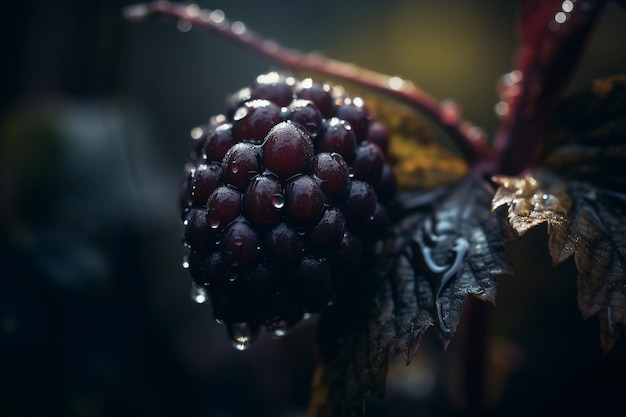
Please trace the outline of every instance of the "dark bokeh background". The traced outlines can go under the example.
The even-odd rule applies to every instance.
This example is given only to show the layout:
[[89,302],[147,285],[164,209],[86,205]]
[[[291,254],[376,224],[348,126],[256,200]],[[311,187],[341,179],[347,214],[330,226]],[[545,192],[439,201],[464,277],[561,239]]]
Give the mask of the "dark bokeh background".
[[[0,142],[0,416],[304,416],[313,364],[314,320],[304,323],[282,340],[264,336],[245,353],[230,348],[223,328],[211,319],[210,306],[193,304],[188,295],[190,280],[180,266],[183,252],[177,209],[177,188],[190,148],[189,130],[223,109],[224,96],[250,82],[273,64],[215,37],[198,32],[180,33],[173,22],[155,20],[132,25],[121,19],[121,7],[132,2],[117,0],[4,1],[0,7],[2,54]],[[453,98],[461,104],[466,117],[493,133],[499,123],[493,112],[496,79],[510,69],[515,45],[514,1],[417,1],[348,0],[343,2],[267,0],[263,2],[218,0],[200,3],[204,7],[223,9],[231,20],[242,20],[256,31],[294,48],[317,51],[386,73],[407,77],[438,98]],[[600,351],[595,320],[583,321],[576,308],[574,268],[570,262],[553,270],[544,254],[544,231],[539,230],[513,248],[519,277],[502,281],[497,307],[493,309],[489,383],[489,399],[494,415],[519,415],[557,409],[569,415],[612,415],[626,386],[624,341],[605,358]],[[371,415],[445,415],[462,406],[464,400],[455,391],[458,369],[456,341],[446,353],[431,333],[409,368],[399,361],[392,363],[387,396],[370,404]],[[625,69],[626,12],[612,3],[603,16],[573,86]]]

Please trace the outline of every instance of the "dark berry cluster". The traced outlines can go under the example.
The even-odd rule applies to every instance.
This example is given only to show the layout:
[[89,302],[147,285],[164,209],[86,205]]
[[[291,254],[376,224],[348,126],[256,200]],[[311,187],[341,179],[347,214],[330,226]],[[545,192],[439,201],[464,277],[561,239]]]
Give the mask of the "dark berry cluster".
[[212,303],[214,318],[227,324],[234,342],[240,349],[248,345],[261,325],[278,334],[301,320],[304,315],[318,312],[332,300],[337,289],[361,259],[364,249],[369,248],[384,233],[387,223],[385,204],[392,200],[395,190],[395,176],[385,161],[389,140],[385,127],[371,118],[362,99],[347,97],[341,90],[306,79],[300,81],[282,73],[271,72],[258,77],[254,83],[230,96],[226,114],[212,117],[208,125],[196,129],[192,135],[197,141],[181,194],[181,207],[185,230],[184,241],[189,250],[186,262],[196,287],[208,294]]

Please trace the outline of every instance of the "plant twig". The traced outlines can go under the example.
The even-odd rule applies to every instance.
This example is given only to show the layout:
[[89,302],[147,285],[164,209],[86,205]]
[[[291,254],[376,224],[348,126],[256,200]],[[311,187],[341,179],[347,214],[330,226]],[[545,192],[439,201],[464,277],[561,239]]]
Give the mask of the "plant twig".
[[499,156],[498,173],[509,175],[518,175],[543,156],[546,128],[552,113],[576,68],[585,43],[607,1],[603,0],[590,0],[576,3],[557,0],[526,0],[521,3],[519,29],[522,41],[515,58],[515,70],[504,76],[512,79],[504,82],[502,100],[499,105],[503,106],[503,124],[495,139],[495,151]]
[[285,48],[248,30],[242,22],[237,21],[230,23],[220,10],[202,10],[196,5],[177,4],[164,1],[128,6],[124,11],[125,17],[131,20],[141,20],[153,16],[161,16],[178,20],[180,25],[185,31],[194,26],[225,38],[271,59],[292,70],[310,71],[357,84],[392,97],[400,102],[415,108],[436,122],[457,145],[462,153],[470,163],[487,158],[486,139],[481,130],[461,118],[458,110],[448,102],[441,103],[418,88],[411,82],[396,76],[389,76],[360,68],[352,64],[330,59],[317,54],[307,54],[294,50]]

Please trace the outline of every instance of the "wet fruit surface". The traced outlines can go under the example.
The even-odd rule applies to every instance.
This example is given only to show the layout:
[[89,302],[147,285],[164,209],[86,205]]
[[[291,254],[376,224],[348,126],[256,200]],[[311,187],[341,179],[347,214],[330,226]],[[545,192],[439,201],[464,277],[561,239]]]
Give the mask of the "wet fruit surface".
[[306,316],[319,312],[334,301],[338,288],[361,261],[362,254],[385,234],[388,218],[386,204],[392,201],[395,193],[395,175],[384,159],[389,138],[384,126],[372,118],[362,101],[335,92],[330,86],[307,79],[302,81],[275,71],[260,76],[251,85],[240,90],[227,99],[225,114],[212,117],[192,154],[192,163],[181,186],[180,202],[185,230],[185,245],[190,249],[185,263],[194,281],[192,294],[197,302],[210,299],[215,319],[224,323],[234,346],[241,350],[252,344],[262,326],[279,336]]

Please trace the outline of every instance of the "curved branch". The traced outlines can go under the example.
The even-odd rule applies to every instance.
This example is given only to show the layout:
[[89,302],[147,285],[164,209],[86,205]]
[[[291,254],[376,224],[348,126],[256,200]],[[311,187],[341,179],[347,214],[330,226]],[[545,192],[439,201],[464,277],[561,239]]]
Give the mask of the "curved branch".
[[441,103],[418,88],[411,82],[396,76],[389,76],[363,69],[351,64],[327,58],[317,54],[306,54],[295,50],[284,48],[275,42],[267,40],[247,29],[242,22],[229,22],[220,10],[202,10],[196,5],[185,5],[164,1],[128,6],[124,11],[125,17],[130,20],[141,20],[153,16],[160,16],[176,19],[186,25],[185,30],[195,26],[241,45],[279,63],[288,69],[311,71],[360,85],[394,98],[400,102],[415,108],[436,122],[456,144],[469,163],[486,159],[488,155],[485,136],[480,129],[461,118],[458,110],[445,101]]
[[505,81],[502,89],[500,105],[504,108],[503,123],[495,139],[495,151],[499,156],[497,172],[507,175],[519,175],[526,169],[536,163],[545,150],[545,131],[553,112],[576,68],[586,42],[607,0],[591,0],[575,2],[563,2],[559,0],[526,0],[521,2],[519,28],[522,42],[515,56],[515,69],[504,77]]

